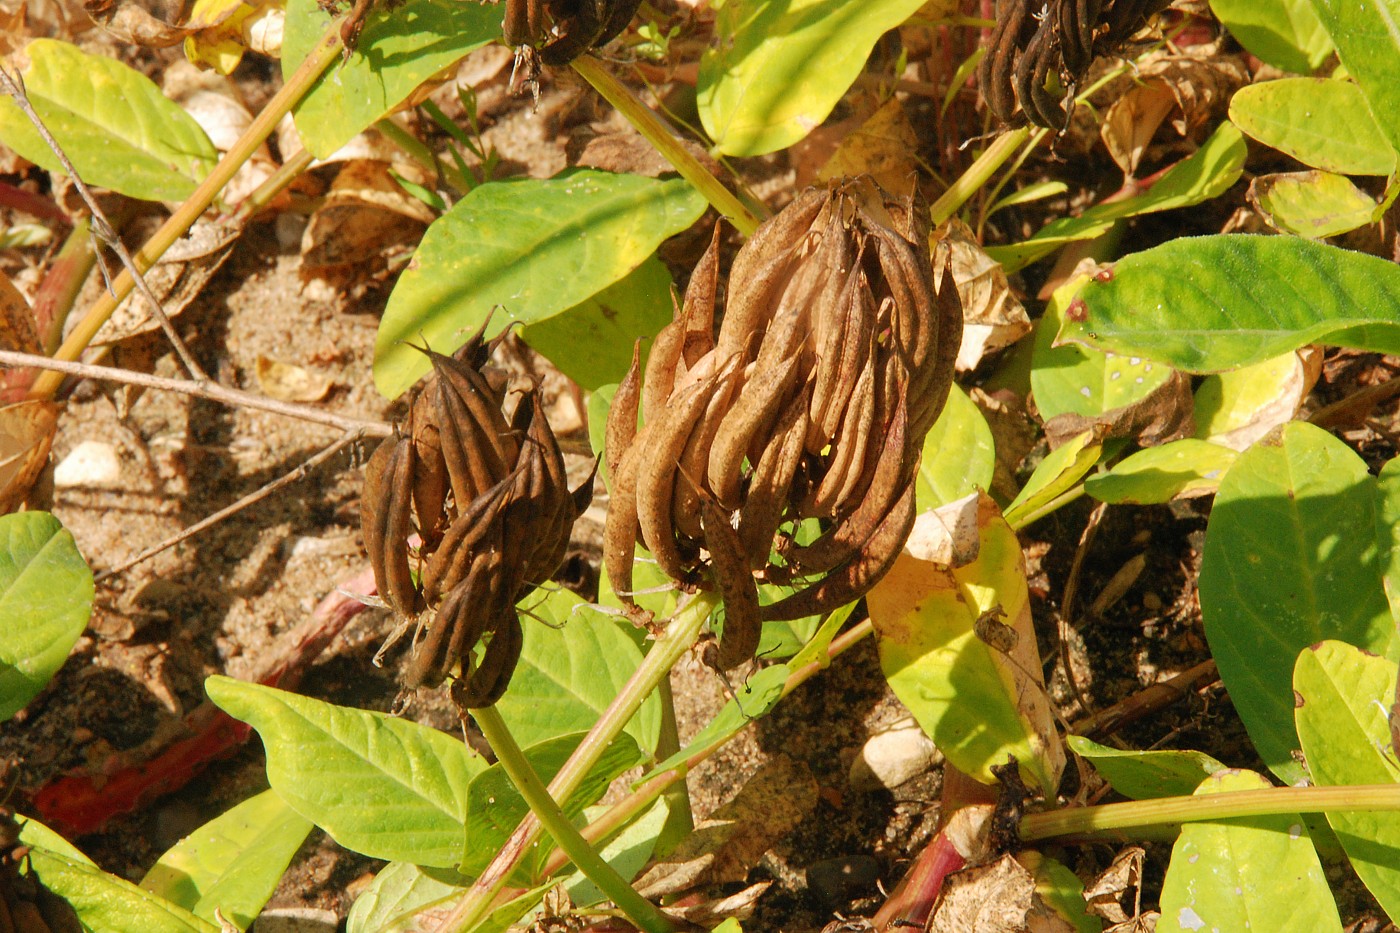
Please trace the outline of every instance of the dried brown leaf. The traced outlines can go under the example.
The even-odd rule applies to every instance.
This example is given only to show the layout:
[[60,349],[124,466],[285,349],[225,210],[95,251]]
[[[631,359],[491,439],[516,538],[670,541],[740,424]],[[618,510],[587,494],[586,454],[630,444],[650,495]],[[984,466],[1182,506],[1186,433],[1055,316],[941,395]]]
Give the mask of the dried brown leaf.
[[830,158],[816,175],[821,182],[848,177],[869,175],[888,191],[900,197],[908,197],[914,193],[919,168],[917,154],[919,146],[918,139],[899,99],[892,96],[856,130],[846,135]]
[[956,364],[958,370],[967,371],[975,368],[987,354],[1009,346],[1031,331],[1031,325],[1024,307],[1012,291],[1002,266],[987,255],[968,226],[954,217],[935,231],[934,264],[937,269],[942,263],[941,251],[945,248],[963,310],[964,329]]
[[332,380],[324,375],[312,372],[302,367],[260,355],[256,359],[255,374],[261,391],[270,397],[284,401],[303,402],[316,402],[324,398],[332,386]]
[[57,409],[53,402],[32,399],[0,408],[0,514],[12,512],[25,502],[47,462],[55,432]]
[[1035,891],[1034,877],[1010,855],[1005,855],[995,861],[955,873],[946,880],[935,912],[928,927],[929,933],[963,933],[974,930],[984,933],[1025,933]]

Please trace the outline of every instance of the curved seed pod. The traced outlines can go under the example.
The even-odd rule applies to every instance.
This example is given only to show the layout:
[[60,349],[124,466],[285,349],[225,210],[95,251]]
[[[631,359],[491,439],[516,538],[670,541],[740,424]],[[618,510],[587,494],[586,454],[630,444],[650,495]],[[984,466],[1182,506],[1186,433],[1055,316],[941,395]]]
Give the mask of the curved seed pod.
[[671,512],[677,533],[683,537],[698,540],[703,538],[700,511],[700,503],[710,447],[724,417],[741,384],[739,361],[737,357],[727,360],[721,368],[706,406],[688,439],[677,465],[677,477],[674,484]]
[[515,473],[472,501],[449,527],[438,548],[424,565],[421,576],[425,601],[430,604],[462,582],[468,574],[474,554],[485,537],[495,525],[513,487]]
[[698,362],[715,347],[714,322],[719,266],[720,224],[716,223],[710,244],[693,271],[685,293],[682,309],[682,339],[678,364],[679,376],[693,369]]
[[487,634],[495,630],[504,614],[514,615],[507,582],[502,579],[503,560],[500,551],[488,550],[479,554],[473,568],[474,575],[460,588],[464,593],[465,610],[462,622],[449,633],[447,649],[447,670],[461,661],[464,675],[467,667],[466,660],[477,643]]
[[410,689],[438,687],[460,658],[460,652],[452,655],[451,646],[454,640],[472,644],[484,634],[487,618],[478,612],[474,603],[485,586],[486,558],[482,555],[472,566],[472,572],[463,583],[449,591],[438,608],[436,616],[428,628],[427,634],[415,644],[402,673],[403,684]]
[[726,670],[754,657],[761,637],[757,586],[743,551],[738,534],[730,523],[729,516],[711,499],[705,498],[701,503],[704,537],[711,560],[711,574],[719,587],[725,609],[725,622],[718,652],[718,664]]
[[837,327],[827,327],[828,335],[818,351],[811,403],[811,421],[807,448],[819,451],[835,434],[854,384],[854,362],[873,338],[874,309],[859,266],[852,266],[837,305],[845,310]]
[[636,483],[636,512],[643,541],[664,571],[674,579],[684,579],[687,571],[677,546],[671,518],[673,493],[680,456],[708,400],[710,390],[717,380],[712,378],[681,392],[657,421],[645,427],[637,442],[641,450]]
[[857,557],[811,586],[772,604],[759,608],[762,621],[788,621],[826,613],[861,598],[886,574],[899,555],[912,529],[915,513],[914,488],[911,483]]
[[616,476],[619,460],[636,437],[638,409],[641,396],[640,361],[641,340],[634,341],[632,365],[618,386],[608,413],[605,430],[604,454],[609,477]]
[[783,551],[784,557],[799,572],[805,574],[825,573],[852,559],[875,533],[906,486],[912,488],[912,473],[918,458],[908,462],[905,457],[906,407],[901,396],[878,458],[874,462],[870,482],[861,501],[847,517],[837,522],[820,537],[806,546],[794,546]]
[[740,514],[739,534],[743,551],[750,567],[754,568],[767,566],[775,535],[791,498],[793,479],[802,460],[808,420],[808,393],[800,392],[789,403],[774,429],[774,436],[753,470],[746,500]]
[[485,649],[480,664],[470,675],[455,682],[452,691],[454,700],[467,709],[476,709],[491,706],[502,696],[518,663],[523,646],[523,631],[518,616],[512,611],[502,617]]
[[871,432],[875,425],[875,376],[873,368],[868,368],[861,373],[846,407],[839,434],[833,441],[833,455],[824,476],[811,496],[802,503],[803,515],[835,517],[855,491],[865,473],[868,463],[866,453]]
[[503,478],[509,471],[501,452],[491,438],[495,431],[494,426],[481,424],[459,389],[440,378],[435,380],[439,391],[424,394],[424,401],[434,406],[434,421],[438,427],[442,451],[454,495],[459,509]]
[[[375,576],[377,592],[383,595],[388,592],[387,577],[387,555],[392,545],[388,537],[387,517],[390,494],[389,485],[398,446],[403,440],[397,437],[389,437],[379,444],[366,463],[361,498],[361,516],[362,536],[371,567]],[[404,546],[406,564],[406,541]]]
[[721,423],[708,457],[707,474],[709,487],[723,505],[738,503],[743,460],[755,435],[775,420],[796,379],[800,358],[794,355],[775,366],[760,367],[740,392],[738,401]]
[[1022,108],[1028,120],[1034,124],[1061,131],[1068,124],[1068,115],[1051,94],[1043,86],[1059,54],[1058,36],[1048,24],[1042,24],[1022,53],[1014,73],[1013,83]]
[[502,464],[514,463],[518,450],[500,409],[504,398],[493,390],[479,371],[453,358],[433,351],[428,351],[435,373],[442,382],[442,397],[459,399],[469,414],[462,420],[477,427],[487,448],[492,451]]
[[422,609],[420,595],[415,586],[409,566],[408,551],[408,539],[412,533],[412,501],[415,458],[412,444],[405,439],[400,439],[395,445],[386,466],[385,482],[388,494],[384,517],[384,532],[386,544],[383,563],[385,589],[381,594],[389,605],[402,615],[413,615]]
[[643,424],[648,423],[660,417],[672,392],[684,338],[682,313],[678,307],[674,320],[660,331],[654,340],[646,363],[642,386],[642,406]]
[[[1010,4],[997,3],[996,24],[988,41],[988,51],[979,68],[979,84],[993,114],[1004,124],[1010,124],[1014,116],[1016,103],[1013,95],[1012,78],[1017,42],[1028,12],[1028,4],[1023,0],[1011,0]],[[1009,4],[1010,10],[1003,9]]]
[[605,522],[603,549],[603,564],[613,591],[626,606],[636,606],[632,598],[633,565],[638,531],[638,521],[636,495],[637,463],[639,456],[638,446],[634,445],[626,451],[611,478],[613,487],[610,494],[610,503]]

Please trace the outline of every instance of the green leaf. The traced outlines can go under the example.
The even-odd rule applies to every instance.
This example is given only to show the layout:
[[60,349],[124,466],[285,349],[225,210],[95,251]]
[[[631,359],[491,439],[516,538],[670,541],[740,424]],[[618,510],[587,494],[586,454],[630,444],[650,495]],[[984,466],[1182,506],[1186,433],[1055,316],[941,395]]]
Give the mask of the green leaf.
[[205,921],[186,910],[125,880],[104,872],[89,861],[34,845],[28,852],[27,862],[44,886],[70,903],[85,928],[96,931],[140,931],[144,933],[219,933],[219,926]]
[[1310,171],[1259,176],[1252,182],[1250,191],[1252,198],[1273,226],[1284,232],[1312,238],[1323,238],[1344,233],[1371,223],[1378,204],[1373,199],[1344,176],[1325,172]]
[[1084,884],[1066,865],[1033,849],[1026,849],[1017,855],[1017,859],[1033,875],[1036,896],[1076,933],[1103,933],[1103,924],[1101,920],[1088,912],[1084,894]]
[[572,170],[548,180],[524,179],[479,185],[429,227],[410,266],[400,278],[388,302],[376,343],[374,371],[377,388],[388,397],[396,397],[430,368],[426,356],[407,344],[423,341],[442,353],[458,347],[494,312],[493,332],[517,323],[531,324],[568,310],[623,278],[652,254],[664,239],[690,226],[705,209],[705,201],[685,180],[661,180],[589,170]]
[[1336,48],[1342,63],[1364,92],[1376,123],[1387,136],[1393,148],[1400,151],[1400,26],[1400,0],[1373,0],[1363,3],[1352,0],[1313,0],[1314,9]]
[[[1400,782],[1400,769],[1394,760],[1387,712],[1394,699],[1397,664],[1337,641],[1325,641],[1300,653],[1292,683],[1300,698],[1296,711],[1297,728],[1314,782],[1321,786],[1343,786],[1353,784],[1384,784]],[[1400,814],[1393,812],[1327,813],[1329,821],[1356,872],[1392,919],[1400,915],[1400,872],[1393,854],[1400,846]]]
[[[318,158],[327,157],[409,97],[421,85],[474,50],[501,36],[503,5],[445,0],[404,0],[400,3],[373,6],[365,20],[356,51],[345,61],[332,64],[294,110],[295,124],[307,149]],[[314,0],[288,0],[282,51],[283,77],[290,77],[334,21],[333,14]]]
[[[1305,370],[1296,353],[1290,352],[1270,359],[1204,377],[1194,394],[1195,437],[1241,450],[1276,424],[1290,419],[1296,410],[1297,402],[1307,384]],[[1271,414],[1274,424],[1261,425],[1261,415]]]
[[1134,216],[1191,206],[1224,194],[1240,177],[1248,150],[1238,129],[1229,123],[1222,123],[1197,152],[1171,167],[1145,192],[1122,200],[1094,205],[1078,216],[1061,218],[1049,223],[1028,240],[1021,243],[988,248],[987,254],[1003,265],[1007,274],[1016,271],[1070,242],[1097,237],[1108,231],[1116,221]]
[[[88,54],[65,42],[37,38],[24,49],[30,64],[20,73],[32,105],[84,182],[142,200],[178,201],[188,197],[217,160],[216,152],[198,123],[164,95],[151,80],[112,57]],[[61,164],[14,101],[0,94],[0,140],[24,157],[54,173],[63,171]]]
[[621,280],[564,312],[524,327],[520,335],[529,345],[546,357],[567,376],[587,390],[621,381],[630,366],[634,341],[644,337],[644,352],[656,334],[672,320],[671,276],[664,264],[652,256]]
[[1103,451],[1101,428],[1088,431],[1064,443],[1046,456],[1035,469],[1016,499],[1006,508],[1005,519],[1014,528],[1019,528],[1039,517],[1040,513],[1058,497],[1072,489],[1099,460]]
[[[476,875],[486,868],[529,809],[501,765],[497,763],[473,778],[467,790],[469,800],[465,858],[459,868],[466,875]],[[562,803],[563,812],[574,821],[587,807],[600,799],[614,779],[639,764],[644,756],[633,740],[624,733],[612,742],[569,800]],[[585,734],[580,732],[551,739],[524,749],[524,754],[540,778],[548,784],[578,746]],[[548,853],[548,847],[542,846],[524,860],[522,867],[526,875],[537,874]]]
[[1380,553],[1380,566],[1385,593],[1390,606],[1392,618],[1400,625],[1400,458],[1394,458],[1383,466],[1377,479],[1376,532]]
[[945,407],[924,441],[922,457],[916,479],[916,500],[918,511],[924,511],[957,500],[979,489],[990,489],[995,463],[994,441],[989,427],[981,411],[963,389],[955,384],[951,388]]
[[202,826],[162,855],[141,882],[141,888],[188,910],[204,920],[217,924],[216,910],[242,930],[252,923],[275,889],[280,878],[312,828],[312,824],[289,807],[274,791],[268,790],[236,806]]
[[1225,768],[1223,764],[1205,753],[1188,750],[1153,750],[1147,751],[1125,750],[1106,747],[1080,736],[1067,736],[1067,742],[1071,751],[1090,762],[1105,780],[1120,794],[1136,800],[1191,795],[1205,778]]
[[1293,719],[1292,670],[1299,651],[1323,639],[1338,639],[1390,657],[1400,656],[1400,642],[1383,593],[1375,533],[1375,487],[1364,462],[1343,443],[1311,424],[1293,421],[1242,453],[1222,482],[1209,519],[1199,579],[1199,594],[1207,639],[1230,697],[1263,761],[1284,781],[1296,784],[1305,774],[1292,753],[1299,747]]
[[[1294,814],[1185,824],[1174,847],[1161,894],[1161,915],[1156,926],[1159,933],[1197,933],[1202,930],[1266,930],[1281,933],[1340,933],[1342,927],[1329,886],[1303,820]],[[1267,788],[1271,785],[1260,775],[1243,771],[1222,771],[1206,779],[1196,793],[1200,795]]]
[[[1027,781],[1043,788],[1055,788],[1064,758],[1040,681],[1030,681],[1040,670],[1032,631],[1024,562],[1018,536],[984,495],[978,503],[975,532],[961,527],[953,532],[955,539],[974,533],[980,542],[975,561],[954,568],[915,556],[908,547],[867,597],[868,612],[875,628],[881,667],[891,688],[946,757],[960,771],[984,783],[996,783],[991,768],[1015,757]],[[1005,619],[1016,641],[1009,654],[981,640],[976,624],[988,614]]]
[[1115,504],[1161,504],[1181,496],[1213,492],[1237,456],[1236,450],[1196,439],[1183,439],[1137,452],[1120,461],[1109,470],[1086,478],[1084,484],[1086,493],[1099,501]]
[[1285,71],[1306,74],[1320,67],[1333,50],[1331,41],[1308,0],[1277,0],[1263,4],[1255,0],[1211,0],[1210,6],[1216,17],[1244,47],[1260,59]]
[[404,933],[421,929],[415,921],[416,914],[434,907],[444,907],[462,896],[470,885],[469,880],[449,869],[432,869],[405,862],[392,862],[384,867],[352,905],[347,918],[347,933]]
[[205,681],[210,698],[229,714],[252,725],[259,732],[267,753],[267,774],[273,789],[296,811],[319,826],[346,848],[376,858],[409,860],[433,867],[455,867],[461,857],[469,781],[486,769],[486,763],[455,738],[431,728],[375,712],[345,708],[282,691],[217,675]]
[[1395,168],[1397,153],[1372,115],[1361,87],[1340,79],[1299,77],[1244,86],[1230,99],[1229,118],[1248,136],[1297,159],[1310,167],[1340,174],[1389,175]]
[[1037,409],[1044,420],[1067,413],[1091,417],[1143,400],[1171,379],[1171,368],[1137,357],[1100,352],[1091,348],[1054,345],[1054,337],[1065,318],[1065,311],[1077,297],[1088,277],[1078,275],[1056,290],[1035,330],[1030,382]]
[[856,4],[842,0],[730,0],[720,8],[716,25],[716,40],[702,56],[697,87],[700,118],[718,154],[737,156],[759,155],[783,149],[804,138],[824,120],[861,72],[878,38],[918,11],[922,0],[865,0]]
[[[554,738],[590,729],[639,666],[643,656],[628,630],[635,628],[626,619],[604,615],[574,594],[560,588],[538,604],[526,604],[540,624],[526,624],[521,658],[508,690],[496,706],[519,745],[530,746]],[[659,735],[661,716],[659,698],[649,697],[625,729],[641,748],[654,751]]]
[[42,690],[64,662],[90,617],[94,591],[93,576],[76,547],[72,536],[54,516],[44,512],[24,512],[0,516],[0,722],[11,718]]
[[1114,265],[1111,281],[1090,281],[1082,290],[1083,318],[1064,322],[1057,340],[1151,358],[1188,372],[1217,372],[1266,360],[1315,342],[1383,352],[1400,352],[1400,268],[1391,261],[1294,237],[1239,235],[1182,238],[1126,257]]

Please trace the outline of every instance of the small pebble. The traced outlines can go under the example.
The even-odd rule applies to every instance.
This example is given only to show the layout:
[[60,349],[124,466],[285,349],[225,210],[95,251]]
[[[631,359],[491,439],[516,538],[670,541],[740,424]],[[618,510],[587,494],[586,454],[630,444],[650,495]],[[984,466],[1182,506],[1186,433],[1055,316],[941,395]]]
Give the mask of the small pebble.
[[812,895],[824,904],[831,906],[840,905],[854,897],[868,892],[873,893],[880,876],[880,863],[874,858],[867,855],[829,859],[817,862],[807,868],[808,888]]
[[56,488],[91,487],[109,487],[118,485],[121,477],[121,468],[117,450],[111,445],[101,441],[82,441],[55,469],[54,480]]
[[907,725],[901,725],[873,736],[866,742],[859,755],[850,767],[848,782],[853,790],[866,792],[881,789],[893,789],[926,771],[933,765],[936,753],[935,745],[915,724],[906,720]]

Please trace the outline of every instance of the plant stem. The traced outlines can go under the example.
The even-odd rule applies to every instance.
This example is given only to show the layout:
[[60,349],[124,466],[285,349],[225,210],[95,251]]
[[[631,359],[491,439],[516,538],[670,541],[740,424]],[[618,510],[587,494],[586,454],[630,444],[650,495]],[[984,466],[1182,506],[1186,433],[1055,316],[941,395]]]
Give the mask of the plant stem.
[[386,139],[395,145],[414,162],[430,173],[436,173],[448,183],[460,197],[472,190],[473,184],[455,167],[439,159],[429,147],[386,116],[375,123],[374,128]]
[[1013,516],[1007,519],[1012,529],[1018,531],[1029,526],[1035,522],[1056,510],[1075,501],[1085,494],[1085,485],[1081,482],[1036,508],[1017,516]]
[[[717,602],[716,595],[702,592],[678,608],[636,671],[549,785],[548,791],[553,800],[568,799],[598,761],[608,745],[622,730],[646,698],[669,673],[670,669],[693,644]],[[532,813],[524,818],[490,864],[477,879],[450,915],[438,928],[443,931],[466,930],[476,925],[486,914],[518,862],[539,838],[542,827]]]
[[761,220],[752,212],[688,151],[665,123],[627,87],[619,81],[592,55],[584,55],[572,61],[572,68],[625,117],[631,125],[667,159],[677,171],[701,193],[712,206],[746,237],[752,234]]
[[1002,133],[931,206],[930,211],[933,224],[937,226],[955,214],[962,206],[997,170],[1030,135],[1028,126]]
[[472,715],[513,784],[529,806],[531,812],[573,863],[617,905],[635,925],[647,933],[671,933],[676,927],[657,907],[644,898],[584,840],[547,789],[511,734],[499,712],[494,707],[472,710]]
[[1127,802],[1080,808],[1070,808],[1026,816],[1020,823],[1020,837],[1024,842],[1031,842],[1068,835],[1107,834],[1161,825],[1259,816],[1325,812],[1400,811],[1400,784],[1322,787],[1287,787]]
[[[187,200],[179,207],[132,258],[136,270],[144,274],[174,242],[184,235],[238,170],[273,131],[280,120],[310,89],[319,76],[338,56],[342,46],[337,22],[332,24],[297,70],[252,122],[244,133]],[[123,270],[69,335],[55,355],[58,360],[76,361],[118,306],[133,290],[134,280],[130,270]],[[40,375],[30,393],[31,398],[50,399],[63,381],[60,373],[53,371]]]

